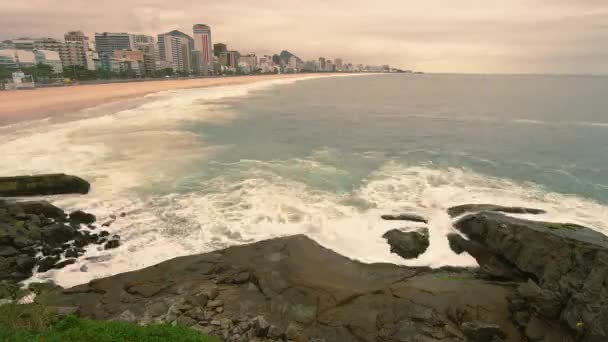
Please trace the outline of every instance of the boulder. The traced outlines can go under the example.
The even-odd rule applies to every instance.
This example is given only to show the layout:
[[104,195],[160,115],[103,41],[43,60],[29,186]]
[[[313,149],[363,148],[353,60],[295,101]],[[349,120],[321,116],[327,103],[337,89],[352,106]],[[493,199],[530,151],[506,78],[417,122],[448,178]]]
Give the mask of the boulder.
[[428,223],[427,219],[419,215],[415,214],[403,213],[405,214],[389,215],[383,215],[380,217],[384,220],[395,221],[408,221],[420,223]]
[[63,220],[66,216],[63,210],[51,204],[47,201],[28,201],[26,202],[17,202],[12,205],[20,207],[23,213],[33,215],[42,215],[47,218],[51,218],[57,220]]
[[25,176],[9,177],[0,177],[0,197],[44,196],[46,195],[69,194],[85,194],[89,192],[90,184],[86,181],[78,177],[64,174],[48,174],[44,175]]
[[415,230],[406,232],[396,229],[386,232],[383,236],[391,247],[391,252],[396,254],[406,259],[416,258],[421,254],[425,252],[429,245],[429,233],[427,228],[419,228]]
[[73,212],[69,215],[69,219],[70,223],[75,224],[82,224],[89,225],[95,222],[96,221],[96,217],[92,214],[79,210]]
[[547,212],[540,209],[529,208],[523,207],[516,207],[502,206],[490,204],[466,204],[452,207],[447,210],[450,217],[456,217],[468,213],[482,212],[483,211],[499,212],[515,214],[532,214],[536,215],[540,214],[544,214]]
[[585,341],[608,340],[608,249],[608,237],[594,230],[578,225],[531,221],[515,218],[492,212],[484,212],[466,216],[456,223],[455,227],[472,241],[482,245],[499,258],[512,265],[538,285],[538,290],[528,291],[533,313],[548,319],[559,319],[573,331],[578,331]]

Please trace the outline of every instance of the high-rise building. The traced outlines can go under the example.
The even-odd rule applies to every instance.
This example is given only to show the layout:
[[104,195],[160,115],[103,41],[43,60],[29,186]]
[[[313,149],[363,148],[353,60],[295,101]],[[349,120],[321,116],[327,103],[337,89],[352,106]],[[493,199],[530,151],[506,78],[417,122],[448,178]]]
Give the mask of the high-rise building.
[[212,70],[213,56],[213,47],[211,33],[211,29],[208,25],[200,24],[193,25],[194,43],[194,50],[200,52],[200,71],[204,74],[208,74]]
[[156,65],[158,53],[156,44],[155,39],[153,36],[138,34],[133,36],[134,44],[135,49],[139,51],[143,52],[144,64],[144,68],[146,73],[150,74],[156,72]]
[[321,71],[325,71],[326,69],[326,59],[324,57],[320,57],[319,60],[319,70]]
[[215,43],[217,44],[213,44],[213,51],[215,56],[218,57],[224,52],[227,52],[227,45],[223,43]]
[[120,33],[104,32],[102,33],[95,33],[95,46],[100,58],[103,70],[112,71],[112,60],[115,50],[134,50],[134,36],[127,33]]
[[239,66],[240,64],[241,68],[247,73],[255,72],[258,68],[258,59],[256,55],[252,53],[249,54],[245,55],[244,55],[240,57]]
[[343,71],[344,66],[343,64],[343,60],[340,58],[336,58],[335,61],[335,65],[336,71]]
[[171,65],[172,69],[177,72],[191,72],[191,64],[192,54],[190,48],[189,40],[182,36],[175,36],[170,33],[158,34],[158,40],[159,60],[168,63],[160,63],[164,65]]
[[89,62],[87,56],[89,49],[89,38],[81,31],[69,31],[64,34],[65,43],[63,51],[60,51],[62,63],[64,67],[79,66],[83,66],[94,70],[94,66],[89,65]]

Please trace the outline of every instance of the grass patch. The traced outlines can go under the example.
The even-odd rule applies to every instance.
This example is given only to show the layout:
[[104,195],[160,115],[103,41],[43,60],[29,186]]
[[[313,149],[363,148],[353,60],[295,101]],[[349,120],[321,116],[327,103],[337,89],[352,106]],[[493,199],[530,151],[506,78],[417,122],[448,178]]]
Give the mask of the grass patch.
[[40,304],[19,305],[9,304],[0,306],[0,341],[28,342],[32,341],[65,342],[78,342],[87,341],[104,342],[127,341],[140,342],[182,341],[189,342],[220,342],[218,338],[206,336],[190,328],[165,324],[141,326],[131,323],[112,321],[99,321],[84,319],[73,316],[59,317]]

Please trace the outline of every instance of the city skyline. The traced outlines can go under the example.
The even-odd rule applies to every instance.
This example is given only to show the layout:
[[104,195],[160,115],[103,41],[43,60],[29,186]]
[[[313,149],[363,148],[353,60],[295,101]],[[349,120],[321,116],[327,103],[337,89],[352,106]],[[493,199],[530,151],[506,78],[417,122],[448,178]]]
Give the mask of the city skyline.
[[[67,31],[81,29],[92,38],[97,31],[127,32],[153,35],[175,29],[191,34],[193,24],[203,22],[213,28],[213,41],[224,42],[243,51],[254,51],[263,56],[285,48],[306,60],[338,54],[342,58],[368,64],[386,63],[402,68],[439,72],[523,73],[579,73],[608,74],[608,25],[608,2],[597,0],[571,2],[560,0],[515,0],[505,4],[497,1],[466,0],[456,4],[433,0],[425,2],[382,0],[372,6],[339,0],[328,3],[308,2],[305,8],[284,6],[284,2],[272,0],[254,4],[240,0],[227,2],[211,1],[203,3],[181,0],[167,3],[155,0],[110,1],[103,4],[89,3],[85,6],[74,6],[74,1],[60,1],[53,6],[45,6],[39,1],[0,4],[0,20],[5,23],[0,39],[8,39],[20,36],[47,36],[60,37]],[[103,8],[114,8],[111,14]]]

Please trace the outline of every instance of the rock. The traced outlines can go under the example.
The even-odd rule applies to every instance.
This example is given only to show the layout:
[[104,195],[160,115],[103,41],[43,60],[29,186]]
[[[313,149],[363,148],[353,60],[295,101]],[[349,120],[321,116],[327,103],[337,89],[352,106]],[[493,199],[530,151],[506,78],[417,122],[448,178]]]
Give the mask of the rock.
[[104,249],[106,250],[118,248],[120,245],[120,241],[118,240],[110,240],[104,245]]
[[470,342],[487,342],[496,341],[498,337],[500,341],[506,337],[506,336],[499,326],[495,324],[486,323],[482,322],[466,322],[462,324],[462,329],[464,334]]
[[3,257],[8,257],[17,255],[19,252],[18,250],[13,247],[9,246],[0,246],[0,256]]
[[55,223],[51,225],[44,228],[42,232],[42,235],[45,242],[51,245],[60,245],[64,243],[74,239],[79,235],[78,230],[68,225],[61,223]]
[[198,322],[187,316],[180,316],[176,321],[178,325],[187,326],[187,327],[194,326],[198,324]]
[[42,273],[52,269],[55,264],[59,261],[58,257],[49,256],[51,257],[46,257],[38,261],[38,267],[39,265],[37,272],[38,272]]
[[211,308],[215,308],[223,306],[224,304],[222,300],[212,300],[207,303],[207,307]]
[[65,257],[68,258],[76,258],[80,255],[79,254],[76,248],[70,248],[65,251]]
[[115,219],[109,219],[111,220],[105,221],[102,225],[102,227],[106,227],[106,228],[111,226],[115,221]]
[[70,223],[75,224],[81,224],[88,225],[92,224],[96,221],[96,217],[92,214],[79,210],[73,212],[69,215],[69,219]]
[[462,215],[466,213],[472,213],[485,211],[494,212],[499,212],[515,214],[532,214],[536,215],[541,214],[545,214],[546,211],[539,209],[520,207],[509,207],[490,204],[466,204],[449,208],[448,211],[449,216],[456,217]]
[[419,215],[415,214],[410,214],[404,213],[406,214],[390,215],[383,215],[380,217],[384,220],[388,220],[392,221],[396,220],[401,221],[409,221],[421,223],[428,223],[427,219]]
[[36,259],[33,257],[26,255],[21,255],[16,258],[16,266],[18,270],[31,274],[31,272],[36,263]]
[[474,241],[467,240],[455,233],[448,234],[448,240],[451,248],[455,253],[460,254],[464,252],[467,252],[475,258],[480,267],[479,273],[483,277],[490,280],[505,281],[522,280],[526,278],[514,265],[501,258],[486,247]]
[[88,266],[86,265],[82,265],[79,270],[82,272],[88,272]]
[[75,263],[76,261],[76,259],[67,259],[65,260],[57,263],[52,267],[55,269],[59,269],[64,268],[64,267]]
[[[511,302],[507,298],[518,298],[517,284],[481,280],[470,270],[454,268],[436,270],[424,267],[409,267],[390,264],[366,264],[347,258],[327,249],[305,236],[298,235],[231,247],[210,253],[180,257],[143,269],[93,281],[40,299],[49,305],[80,307],[79,315],[85,318],[110,319],[127,310],[132,312],[138,323],[155,321],[147,311],[153,302],[173,303],[162,321],[171,323],[183,315],[198,322],[196,326],[209,327],[215,336],[226,336],[226,342],[238,335],[246,341],[285,341],[289,339],[296,341],[463,341],[462,322],[481,320],[499,325],[507,341],[523,341],[524,329],[512,322]],[[217,285],[218,279],[228,274],[237,274],[247,269],[251,277],[247,286],[230,283]],[[191,297],[202,293],[212,298],[204,308],[193,304]],[[257,324],[264,331],[269,324],[265,337],[254,337],[253,317],[264,317],[265,323],[256,318]],[[557,341],[568,340],[570,333],[559,330]],[[185,301],[190,304],[191,310],[182,312],[178,309]],[[220,293],[218,297],[207,295],[216,287]],[[224,319],[232,319],[230,329],[221,329],[229,326]],[[216,313],[216,308],[223,308],[223,313]]]
[[405,232],[397,229],[386,232],[383,236],[391,247],[391,252],[397,254],[406,259],[416,258],[421,254],[425,252],[429,245],[429,236],[428,229],[424,228],[419,228],[413,231]]
[[20,206],[25,214],[36,215],[43,215],[48,218],[59,220],[63,220],[66,216],[63,210],[53,205],[46,201],[30,201],[26,202],[17,202],[16,205]]
[[577,225],[530,221],[511,217],[496,213],[485,212],[466,216],[454,225],[471,240],[477,242],[533,280],[532,284],[537,284],[537,288],[527,291],[529,300],[534,311],[549,320],[559,319],[573,331],[580,331],[583,340],[608,340],[608,288],[605,283],[608,276],[608,237],[594,230]]
[[48,307],[49,310],[54,313],[60,316],[64,316],[75,315],[78,311],[78,307],[72,306],[68,306],[70,307]]
[[11,197],[34,196],[65,194],[87,194],[90,188],[90,184],[79,177],[62,174],[49,174],[45,175],[8,177],[0,177],[0,197]]
[[256,337],[266,337],[268,334],[268,330],[269,332],[270,325],[263,316],[256,316],[252,321],[253,330]]

